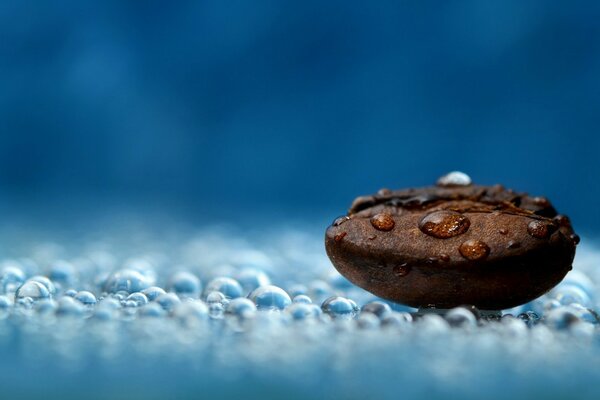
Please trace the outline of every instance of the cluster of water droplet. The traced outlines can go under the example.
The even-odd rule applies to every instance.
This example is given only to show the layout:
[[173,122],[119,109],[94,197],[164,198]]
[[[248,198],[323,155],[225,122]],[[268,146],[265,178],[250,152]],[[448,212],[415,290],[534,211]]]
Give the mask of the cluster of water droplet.
[[[488,318],[483,311],[461,307],[442,313],[424,313],[379,299],[355,286],[338,274],[324,254],[320,237],[298,230],[249,239],[207,231],[188,239],[177,237],[169,241],[146,239],[140,244],[121,236],[113,242],[81,242],[70,249],[55,245],[32,245],[25,258],[5,259],[0,265],[0,348],[4,357],[0,364],[27,369],[33,360],[55,366],[45,384],[71,374],[92,358],[97,372],[107,376],[116,371],[127,375],[134,359],[137,373],[154,374],[146,360],[161,360],[178,379],[195,371],[203,377],[196,382],[215,388],[235,376],[251,375],[253,380],[307,388],[312,395],[343,393],[348,396],[396,398],[398,382],[406,382],[404,398],[447,389],[464,395],[483,394],[476,386],[486,384],[486,390],[505,390],[503,381],[517,382],[520,375],[539,383],[557,373],[579,374],[579,380],[599,375],[587,367],[600,365],[600,333],[598,313],[600,298],[600,252],[584,245],[579,250],[574,269],[555,290],[531,303]],[[502,373],[505,381],[494,379],[493,373]],[[326,387],[321,383],[323,375],[330,377]],[[170,374],[162,368],[156,367],[161,374]],[[549,388],[536,385],[544,393]]]

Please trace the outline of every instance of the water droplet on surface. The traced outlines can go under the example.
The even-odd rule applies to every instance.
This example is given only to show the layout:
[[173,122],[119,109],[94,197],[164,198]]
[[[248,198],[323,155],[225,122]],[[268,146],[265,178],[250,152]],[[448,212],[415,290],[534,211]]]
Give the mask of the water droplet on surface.
[[177,296],[176,294],[172,293],[166,293],[156,298],[155,302],[160,305],[163,309],[167,311],[171,311],[177,304],[181,303],[181,301]]
[[[148,303],[148,301],[149,301],[147,296],[141,292],[137,292],[130,294],[126,299],[126,301],[133,301],[137,307],[142,306]],[[160,293],[163,294],[165,293]]]
[[357,310],[356,304],[352,301],[346,298],[338,296],[332,296],[324,301],[321,307],[322,311],[329,315],[333,318],[340,318],[349,319],[353,318],[356,314]]
[[322,312],[320,308],[314,304],[302,303],[293,303],[285,309],[285,312],[291,316],[295,320],[304,320],[308,318],[316,318],[320,316]]
[[300,295],[298,295],[293,298],[293,303],[298,303],[311,304],[312,302],[311,298],[309,296],[302,294]]
[[343,240],[343,239],[347,234],[347,232],[342,232],[336,235],[335,234],[334,240],[335,242],[339,242]]
[[361,313],[356,320],[356,324],[359,329],[366,330],[373,330],[379,328],[380,324],[380,319],[375,315],[371,313]]
[[139,313],[140,317],[159,318],[165,316],[167,312],[162,308],[160,304],[152,302],[140,308]]
[[446,321],[453,327],[475,327],[477,324],[477,320],[475,315],[469,310],[463,307],[457,307],[448,311],[445,316]]
[[263,286],[256,289],[249,295],[249,299],[254,302],[259,310],[277,309],[282,310],[292,302],[288,294],[282,289],[276,286],[270,285]]
[[370,220],[373,227],[378,230],[387,232],[392,230],[395,226],[395,222],[393,218],[390,214],[384,213],[380,213],[373,216]]
[[225,277],[219,277],[210,281],[207,286],[205,290],[206,293],[215,292],[219,292],[229,299],[237,298],[243,296],[243,290],[240,284],[235,280],[231,278]]
[[333,221],[332,225],[336,227],[341,225],[347,221],[351,219],[350,218],[349,216],[340,216]]
[[25,281],[25,274],[17,264],[9,261],[3,268],[0,274],[0,290],[4,291],[4,293],[14,293],[19,286]]
[[50,279],[46,277],[41,275],[37,275],[32,277],[27,280],[31,281],[35,281],[38,282],[42,284],[47,288],[51,295],[53,295],[56,293],[56,289],[54,284],[53,283]]
[[501,235],[505,235],[508,234],[509,231],[507,230],[509,229],[503,228],[499,229],[498,231]]
[[470,177],[466,174],[462,172],[458,171],[453,171],[439,178],[436,183],[438,187],[439,186],[451,187],[456,186],[467,186],[471,185],[472,181]]
[[249,268],[244,268],[236,275],[236,279],[243,288],[245,293],[248,293],[255,289],[259,287],[264,286],[270,285],[270,278],[266,273],[261,270],[256,268],[251,267]]
[[226,311],[228,314],[232,314],[238,317],[248,318],[252,316],[256,313],[257,309],[255,304],[249,299],[241,297],[232,300],[227,306]]
[[528,233],[533,237],[540,239],[548,238],[551,234],[556,228],[556,226],[546,221],[537,220],[533,220],[528,224],[527,229]]
[[412,325],[413,318],[411,314],[407,312],[393,312],[385,318],[383,318],[381,323],[382,327],[392,328],[395,327],[404,327]]
[[178,295],[184,297],[197,298],[201,291],[201,283],[200,279],[191,273],[186,271],[181,271],[176,273],[171,277],[170,284],[172,290]]
[[445,262],[451,261],[450,260],[450,256],[447,254],[443,253],[439,255],[439,259]]
[[36,300],[50,298],[50,293],[46,287],[42,283],[35,281],[28,281],[21,285],[17,290],[15,294],[15,300],[21,299],[26,297]]
[[435,211],[424,216],[419,223],[419,229],[424,233],[430,236],[441,239],[445,239],[464,234],[470,228],[470,220],[465,216],[457,212],[446,210],[441,210],[439,211]]
[[462,243],[459,248],[461,255],[467,259],[474,261],[485,259],[489,255],[490,249],[487,244],[482,241],[474,239],[470,239]]
[[206,297],[206,301],[209,305],[217,303],[221,304],[225,302],[227,300],[226,296],[222,293],[218,291],[215,291],[208,293]]
[[392,191],[388,188],[382,188],[376,193],[380,196],[387,196],[392,194]]
[[95,295],[88,291],[79,291],[74,297],[74,299],[87,306],[91,306],[95,305],[97,301]]
[[386,317],[392,313],[391,307],[388,304],[381,301],[373,301],[364,305],[361,309],[361,313],[370,313],[375,315],[379,318],[382,319]]
[[394,266],[392,270],[394,274],[398,276],[403,277],[409,274],[411,270],[411,267],[406,263],[400,265]]
[[154,286],[151,286],[141,291],[141,293],[145,295],[149,301],[153,301],[158,297],[166,293],[162,288]]
[[57,315],[69,317],[75,317],[82,316],[85,312],[85,308],[80,302],[76,301],[71,297],[63,296],[58,301],[58,308],[56,312]]
[[110,276],[108,278],[104,286],[104,291],[111,293],[115,293],[122,291],[129,293],[138,292],[148,288],[151,284],[147,277],[138,271],[129,269],[124,269],[117,271]]
[[578,234],[572,233],[574,234],[570,234],[569,237],[573,242],[576,245],[580,243],[580,236]]

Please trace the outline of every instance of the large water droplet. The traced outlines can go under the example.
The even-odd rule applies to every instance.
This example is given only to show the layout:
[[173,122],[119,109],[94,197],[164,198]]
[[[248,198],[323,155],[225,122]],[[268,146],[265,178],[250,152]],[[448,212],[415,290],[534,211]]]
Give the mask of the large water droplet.
[[395,227],[395,222],[393,218],[390,214],[384,213],[380,213],[373,216],[370,221],[373,227],[381,231],[390,231]]
[[256,289],[249,295],[249,299],[255,303],[258,309],[278,309],[282,310],[292,302],[288,294],[282,289],[276,286],[270,285],[263,286]]
[[485,259],[489,255],[490,249],[487,244],[482,241],[474,239],[470,239],[461,244],[459,248],[459,251],[463,257],[473,261]]
[[457,186],[469,186],[472,182],[470,177],[466,174],[462,172],[458,171],[453,171],[443,176],[438,179],[436,184],[439,186],[444,186],[448,187]]
[[241,297],[243,294],[243,290],[240,284],[235,280],[231,278],[227,277],[219,277],[210,281],[207,286],[205,290],[206,293],[215,292],[221,292],[225,296],[230,299]]
[[15,298],[16,300],[28,297],[34,300],[46,299],[50,297],[50,293],[48,289],[42,283],[35,281],[26,281],[22,286],[18,288],[15,294]]
[[337,296],[332,296],[324,301],[321,307],[322,311],[334,318],[345,318],[350,319],[354,317],[358,311],[355,303],[351,300],[343,297]]
[[186,271],[181,271],[174,274],[171,279],[171,287],[174,292],[178,295],[183,297],[196,298],[199,296],[201,289],[201,283],[200,279],[191,273]]
[[550,236],[552,232],[556,229],[555,225],[547,221],[537,220],[532,220],[528,225],[527,230],[530,235],[536,238],[544,239]]
[[333,221],[332,225],[337,227],[341,225],[350,219],[350,217],[346,216],[340,216]]
[[130,293],[141,291],[149,287],[151,283],[143,274],[137,271],[129,269],[124,269],[115,272],[108,278],[103,289],[110,293],[115,293],[120,291],[124,291]]
[[439,211],[435,211],[423,217],[419,223],[419,229],[424,233],[431,236],[442,239],[450,238],[467,232],[470,226],[470,220],[465,216],[457,212],[446,210],[441,210]]

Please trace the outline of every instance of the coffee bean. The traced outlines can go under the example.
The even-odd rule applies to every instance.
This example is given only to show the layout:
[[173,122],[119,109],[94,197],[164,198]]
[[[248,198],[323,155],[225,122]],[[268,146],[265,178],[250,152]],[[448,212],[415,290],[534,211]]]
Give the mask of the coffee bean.
[[488,186],[474,185],[466,174],[455,172],[439,179],[436,186],[399,190],[381,190],[373,195],[357,197],[345,217],[339,218],[327,229],[325,241],[328,256],[340,273],[357,285],[381,297],[415,307],[433,306],[439,308],[450,308],[467,304],[486,310],[499,310],[523,304],[544,294],[561,281],[571,267],[579,237],[574,232],[568,217],[558,214],[547,198],[530,196],[507,189],[500,185]]

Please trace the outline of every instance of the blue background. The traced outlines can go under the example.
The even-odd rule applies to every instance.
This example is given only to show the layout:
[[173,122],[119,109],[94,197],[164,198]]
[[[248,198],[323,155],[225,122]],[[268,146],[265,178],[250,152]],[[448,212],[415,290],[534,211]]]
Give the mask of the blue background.
[[600,2],[499,1],[379,2],[182,1],[172,2],[56,2],[7,1],[0,3],[0,194],[4,205],[61,205],[69,207],[115,203],[126,205],[149,204],[230,218],[236,213],[261,214],[272,212],[333,217],[343,211],[355,196],[386,187],[396,188],[433,183],[439,174],[456,169],[469,173],[477,183],[500,184],[550,197],[560,211],[569,214],[580,231],[595,232],[600,223],[599,190],[600,54]]

